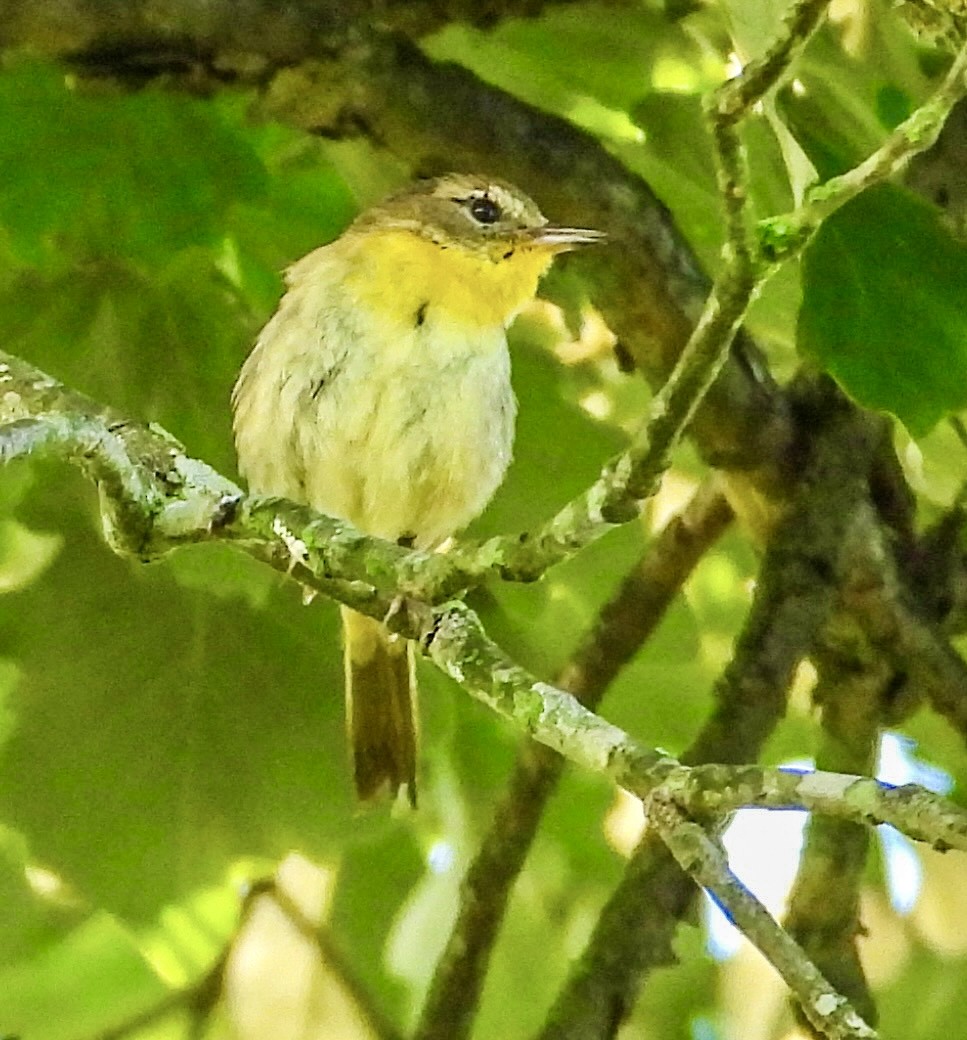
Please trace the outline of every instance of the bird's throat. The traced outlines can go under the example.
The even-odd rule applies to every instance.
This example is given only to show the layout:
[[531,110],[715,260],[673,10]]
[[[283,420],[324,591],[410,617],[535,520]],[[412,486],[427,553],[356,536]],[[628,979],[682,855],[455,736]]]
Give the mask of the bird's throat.
[[470,332],[507,326],[535,293],[539,279],[553,258],[549,251],[523,246],[489,244],[488,250],[471,250],[458,244],[442,245],[405,230],[390,229],[344,238],[349,269],[345,284],[349,293],[372,312],[385,315],[392,324],[417,325],[430,321]]

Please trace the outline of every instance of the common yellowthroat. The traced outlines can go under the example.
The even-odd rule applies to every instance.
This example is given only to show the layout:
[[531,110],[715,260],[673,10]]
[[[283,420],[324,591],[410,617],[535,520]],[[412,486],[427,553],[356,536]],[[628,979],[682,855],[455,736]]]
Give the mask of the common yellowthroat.
[[[505,182],[476,175],[452,174],[412,185],[360,215],[337,240],[308,254],[287,271],[287,291],[244,365],[232,395],[239,467],[254,493],[287,497],[353,523],[364,532],[424,549],[433,549],[482,511],[501,482],[511,459],[516,408],[505,329],[533,294],[556,254],[603,238],[597,231],[551,226],[527,195]],[[358,796],[367,800],[385,789],[396,798],[402,789],[415,805],[417,745],[412,652],[380,622],[343,608],[347,718]]]

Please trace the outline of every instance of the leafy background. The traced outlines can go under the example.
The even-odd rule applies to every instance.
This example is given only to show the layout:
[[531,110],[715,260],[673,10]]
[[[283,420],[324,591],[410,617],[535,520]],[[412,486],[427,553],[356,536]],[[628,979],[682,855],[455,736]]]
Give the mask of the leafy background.
[[[346,773],[336,610],[225,547],[201,546],[137,568],[106,551],[91,487],[61,466],[18,463],[0,473],[0,1026],[31,1040],[81,1040],[142,1011],[206,972],[238,925],[242,890],[294,849],[325,868],[328,920],[334,939],[390,1017],[412,1023],[454,908],[458,880],[507,775],[517,736],[430,668],[421,669],[424,762],[421,811],[405,819],[355,809]],[[0,324],[7,349],[133,418],[157,422],[221,471],[234,473],[228,397],[240,363],[279,295],[283,266],[341,231],[352,216],[406,176],[391,160],[362,144],[324,143],[251,118],[244,92],[207,99],[77,84],[60,69],[21,56],[0,69]],[[933,209],[897,187],[866,195],[829,222],[801,267],[779,272],[757,304],[751,324],[780,373],[793,370],[797,344],[864,402],[899,415],[898,440],[928,518],[951,499],[964,473],[965,453],[942,418],[965,404],[964,247],[947,234]],[[461,62],[512,93],[585,126],[658,191],[706,264],[714,266],[721,233],[700,95],[724,75],[733,38],[754,51],[770,33],[775,5],[749,2],[703,8],[675,23],[649,4],[605,9],[581,2],[482,32],[455,25],[423,42],[431,57]],[[514,330],[515,385],[522,404],[515,465],[477,532],[524,530],[585,486],[626,438],[648,399],[642,382],[619,373],[591,312],[576,337],[552,307],[536,306]],[[534,1031],[624,865],[628,810],[607,784],[569,771],[553,803],[516,893],[486,992],[478,1036],[520,1038]],[[798,83],[748,127],[756,201],[762,214],[788,209],[812,166],[831,174],[861,156],[925,95],[931,70],[904,27],[888,16],[859,23],[855,15],[821,32],[801,64]],[[696,731],[748,605],[756,555],[741,533],[731,533],[701,564],[656,636],[610,691],[604,714],[649,744],[680,751]],[[493,585],[473,597],[491,633],[528,668],[552,678],[664,516],[683,502],[703,471],[686,446],[642,523],[618,531],[532,587]],[[966,997],[963,884],[950,883],[950,861],[922,855],[923,895],[906,917],[889,909],[881,869],[871,869],[866,923],[894,955],[878,974],[886,1035],[927,1038],[958,1034]],[[650,980],[627,1036],[704,1039],[770,1036],[770,1014],[750,1015],[743,978],[777,1001],[760,965],[705,957],[701,933],[686,927],[678,939],[684,966]],[[768,762],[810,757],[816,734],[805,696],[769,744]],[[926,715],[906,727],[956,782],[966,771],[957,736]],[[184,1037],[177,1013],[131,1036]],[[549,298],[573,296],[575,267],[547,284]]]

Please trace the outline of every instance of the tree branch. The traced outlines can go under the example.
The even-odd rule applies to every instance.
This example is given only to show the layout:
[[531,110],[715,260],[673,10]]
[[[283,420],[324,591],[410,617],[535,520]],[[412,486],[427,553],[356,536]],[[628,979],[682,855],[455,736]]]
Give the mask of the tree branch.
[[805,1015],[813,1027],[832,1040],[875,1040],[877,1035],[822,975],[788,933],[782,929],[765,908],[731,871],[725,853],[720,844],[708,836],[703,827],[684,816],[675,804],[664,799],[658,793],[646,803],[648,823],[656,828],[682,868],[713,895],[740,929],[760,950],[777,970],[799,1001]]
[[923,698],[967,741],[967,665],[938,625],[913,597],[894,563],[891,543],[869,508],[858,516],[859,527],[851,543],[851,566],[853,573],[844,589],[844,606],[852,622],[860,625],[873,648],[892,664],[895,672],[904,681],[893,692],[888,705],[890,718],[901,718],[911,713]]
[[936,847],[967,849],[967,810],[914,785],[895,787],[866,777],[728,765],[683,766],[661,750],[646,748],[559,689],[539,681],[511,661],[485,634],[477,616],[463,603],[454,602],[439,609],[423,643],[425,653],[471,695],[573,763],[604,776],[644,800],[659,785],[691,816],[726,813],[747,805],[778,809],[805,809],[868,825],[889,822],[916,840],[926,840]]
[[[461,884],[459,912],[433,978],[414,1040],[457,1040],[469,1034],[493,948],[514,882],[521,870],[548,801],[563,771],[565,760],[546,747],[527,740],[521,744],[511,778],[492,815],[492,820]],[[706,481],[680,514],[669,521],[605,607],[590,632],[558,676],[557,684],[593,710],[614,678],[654,631],[688,574],[732,519],[732,512],[713,479]]]
[[947,75],[932,97],[895,128],[880,148],[851,170],[810,189],[802,205],[792,213],[760,220],[756,229],[763,258],[775,263],[782,263],[798,255],[825,220],[835,211],[868,188],[886,180],[903,170],[914,157],[930,148],[936,141],[953,107],[964,96],[967,71],[967,44],[963,44]]
[[[890,822],[913,837],[945,847],[967,848],[967,813],[919,789],[894,789],[865,778],[818,774],[809,777],[752,767],[682,767],[663,753],[637,744],[628,735],[589,711],[566,692],[539,682],[507,658],[487,637],[475,615],[463,603],[453,602],[434,610],[428,607],[403,613],[409,636],[419,636],[425,653],[472,694],[550,748],[645,798],[660,785],[667,796],[691,813],[724,812],[743,804],[812,809],[864,824]],[[149,446],[154,484],[148,500],[155,518],[175,509],[176,521],[167,516],[161,529],[178,531],[180,539],[227,538],[283,570],[295,565],[301,579],[354,606],[360,600],[353,587],[331,581],[327,546],[319,531],[331,532],[333,541],[350,536],[378,556],[383,546],[334,521],[282,503],[270,524],[265,504],[242,510],[235,487],[199,462],[187,458],[168,436],[113,420],[102,410],[24,365],[14,390],[18,362],[8,359],[1,417],[14,423],[0,428],[0,442],[8,453],[22,453],[33,444],[54,445],[96,477],[101,471],[96,459],[105,441],[91,437],[91,422],[82,423],[80,448],[68,437],[44,437],[26,414],[32,406],[44,420],[43,403],[70,403],[77,415],[99,420],[110,436],[108,479],[142,463],[130,457],[133,446]],[[197,482],[202,488],[208,527],[184,526],[184,502],[193,502]],[[312,535],[305,546],[295,546],[291,531]],[[154,535],[144,545],[156,547]],[[197,507],[187,511],[197,519]]]
[[[329,564],[353,554],[343,547],[332,557],[321,531],[334,543],[343,538],[359,539],[365,551],[377,557],[386,547],[391,564],[404,549],[359,534],[351,526],[279,500],[272,521],[267,502],[256,502],[249,511],[238,509],[237,488],[203,463],[185,456],[168,436],[148,428],[112,421],[119,465],[155,474],[151,507],[178,513],[177,519],[166,518],[161,527],[165,537],[148,541],[148,549],[200,540],[227,540],[280,570],[292,569],[300,580],[342,602],[375,613],[373,602],[392,604],[402,590],[393,586],[385,571],[377,578],[388,591],[374,592],[367,602],[352,583],[332,581]],[[479,700],[573,762],[604,776],[644,798],[657,785],[688,774],[699,776],[703,767],[689,771],[664,753],[643,747],[583,706],[567,692],[537,680],[515,664],[487,637],[476,615],[462,602],[452,601],[439,607],[397,611],[394,616],[405,635],[418,641],[426,655]],[[926,832],[905,824],[906,816],[896,817],[895,789],[875,784],[871,790],[855,777],[832,800],[815,804],[816,791],[805,784],[800,801],[788,801],[799,789],[790,789],[782,771],[760,771],[756,803],[774,807],[819,809],[866,822],[891,822],[914,837],[953,847],[967,847],[967,816],[960,833],[957,814],[932,817]],[[44,417],[41,403],[54,401],[75,414],[107,422],[113,414],[8,355],[0,355],[6,388],[0,399],[0,423],[19,423],[31,405]],[[728,797],[730,766],[717,776],[720,805],[708,790],[681,788],[682,805],[690,811],[727,811],[738,806]],[[308,537],[305,555],[293,564],[293,543],[278,533],[287,529]],[[180,510],[184,500],[192,504],[191,515],[208,515],[208,526],[186,524]],[[10,425],[1,425],[0,443],[24,443],[18,426],[10,438]],[[90,460],[78,450],[68,456],[86,468]],[[151,465],[131,455],[139,445],[145,449]],[[752,774],[740,769],[733,773],[746,786]],[[378,571],[371,557],[358,567]],[[853,806],[854,781],[863,798]],[[926,793],[927,804],[943,804]],[[236,517],[225,520],[226,511],[236,510]]]
[[[754,600],[727,667],[715,686],[715,708],[682,759],[686,762],[754,762],[784,712],[788,690],[800,661],[807,657],[836,599],[835,576],[851,511],[845,506],[863,490],[853,470],[831,467],[829,445],[805,463],[797,494],[780,524],[775,528],[759,571]],[[670,962],[673,929],[691,905],[694,889],[658,841],[646,832],[600,916],[589,943],[558,998],[541,1038],[551,1040],[571,1034],[592,1037],[604,1035],[609,1023],[612,1032],[628,1014],[646,971]],[[836,441],[835,431],[818,432],[818,442]]]
[[[10,4],[0,8],[0,48],[24,47],[35,53],[100,64],[104,69],[149,75],[194,65],[224,79],[257,75],[267,62],[290,64],[312,57],[324,57],[345,44],[353,26],[371,21],[375,15],[370,0],[289,0],[283,7],[273,0],[248,0],[240,6],[235,0],[207,0],[203,7],[190,0],[167,2],[162,10],[151,0],[100,0],[95,4]],[[564,5],[567,0],[410,0],[406,3],[386,5],[379,10],[380,24],[414,35],[427,34],[457,20],[486,28],[505,18],[538,16],[545,7]]]
[[[856,823],[813,815],[808,822],[798,873],[788,903],[784,926],[829,981],[845,995],[868,1022],[876,1025],[876,1010],[859,956],[857,941],[863,930],[860,918],[860,892],[870,844],[869,829]],[[823,705],[823,742],[817,755],[818,769],[868,774],[873,772],[880,730],[882,698],[893,674],[889,666],[856,670],[856,659],[847,652],[841,662],[832,661],[830,652],[816,656],[821,680],[814,699]]]

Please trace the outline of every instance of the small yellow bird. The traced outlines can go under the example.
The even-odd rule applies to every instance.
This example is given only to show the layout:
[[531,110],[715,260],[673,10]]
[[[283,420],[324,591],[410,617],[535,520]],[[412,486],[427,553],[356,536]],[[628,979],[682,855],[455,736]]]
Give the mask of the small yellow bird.
[[[538,281],[557,253],[604,238],[598,231],[551,226],[526,194],[504,182],[476,175],[452,174],[415,184],[360,215],[340,238],[302,258],[287,271],[287,291],[243,367],[232,396],[239,467],[254,493],[288,498],[349,521],[367,533],[423,549],[433,549],[479,514],[500,484],[511,459],[516,403],[512,388],[505,328],[536,292]],[[415,806],[417,748],[412,653],[379,622],[343,607],[347,716],[357,792],[365,800],[387,789],[395,798],[402,791]]]

